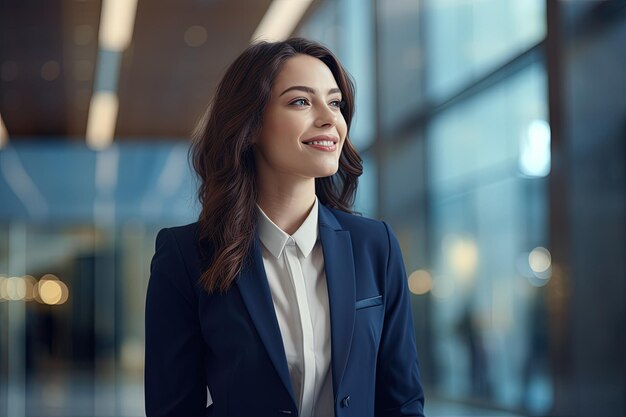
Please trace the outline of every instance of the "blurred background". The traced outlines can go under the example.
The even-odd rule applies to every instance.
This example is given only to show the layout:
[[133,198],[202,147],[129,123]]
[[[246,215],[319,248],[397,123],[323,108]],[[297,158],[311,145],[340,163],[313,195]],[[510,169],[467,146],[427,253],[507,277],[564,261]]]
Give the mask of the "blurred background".
[[187,160],[190,132],[203,112],[224,69],[256,37],[279,39],[298,34],[323,42],[335,51],[357,82],[357,112],[351,135],[365,162],[355,208],[366,216],[389,221],[400,239],[407,271],[429,416],[626,416],[626,1],[473,0],[0,0],[0,416],[143,416],[143,308],[157,230],[196,221],[195,181]]

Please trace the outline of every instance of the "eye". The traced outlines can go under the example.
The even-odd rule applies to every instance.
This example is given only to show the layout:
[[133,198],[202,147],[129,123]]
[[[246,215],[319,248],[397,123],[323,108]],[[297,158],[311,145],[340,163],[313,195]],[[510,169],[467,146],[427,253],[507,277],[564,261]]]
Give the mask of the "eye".
[[345,101],[341,100],[332,100],[330,104],[335,107],[342,109],[345,107]]
[[309,103],[307,99],[303,98],[299,98],[289,103],[291,105],[301,106],[308,105]]

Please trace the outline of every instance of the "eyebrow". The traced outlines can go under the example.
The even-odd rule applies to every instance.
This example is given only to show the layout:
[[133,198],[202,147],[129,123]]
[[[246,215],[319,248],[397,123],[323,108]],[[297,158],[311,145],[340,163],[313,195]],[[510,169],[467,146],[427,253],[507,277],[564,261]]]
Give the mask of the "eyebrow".
[[[281,96],[290,91],[295,90],[303,91],[314,95],[317,93],[316,89],[310,87],[304,86],[293,86],[288,88],[279,95]],[[341,90],[338,88],[332,88],[328,90],[328,95],[335,93],[341,93]]]

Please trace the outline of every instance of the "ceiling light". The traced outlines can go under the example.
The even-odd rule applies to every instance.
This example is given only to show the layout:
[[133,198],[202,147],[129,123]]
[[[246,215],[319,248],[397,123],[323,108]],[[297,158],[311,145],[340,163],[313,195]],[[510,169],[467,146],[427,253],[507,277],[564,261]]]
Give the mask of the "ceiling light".
[[99,44],[101,48],[113,51],[122,51],[126,49],[130,43],[133,33],[137,2],[137,0],[103,0],[101,13],[101,17],[99,35]]
[[118,108],[118,98],[116,94],[112,92],[101,91],[92,96],[89,110],[88,121],[86,136],[88,146],[96,150],[100,150],[109,146],[113,140],[117,118]]
[[257,28],[251,39],[251,43],[258,40],[275,41],[279,41],[284,40],[291,35],[304,14],[312,2],[312,0],[273,0]]

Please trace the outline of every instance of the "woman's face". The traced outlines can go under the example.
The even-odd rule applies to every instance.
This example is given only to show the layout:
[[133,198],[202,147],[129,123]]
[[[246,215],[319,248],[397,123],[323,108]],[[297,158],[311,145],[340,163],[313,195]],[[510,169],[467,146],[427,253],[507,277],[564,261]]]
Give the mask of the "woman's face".
[[304,178],[313,178],[330,176],[337,172],[340,154],[347,134],[347,126],[340,109],[342,95],[330,70],[321,60],[304,54],[299,54],[286,60],[273,85],[270,100],[265,110],[262,128],[256,142],[256,151],[257,171],[276,178],[287,175],[298,176]]

